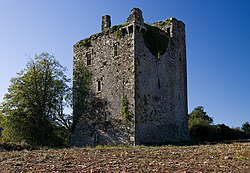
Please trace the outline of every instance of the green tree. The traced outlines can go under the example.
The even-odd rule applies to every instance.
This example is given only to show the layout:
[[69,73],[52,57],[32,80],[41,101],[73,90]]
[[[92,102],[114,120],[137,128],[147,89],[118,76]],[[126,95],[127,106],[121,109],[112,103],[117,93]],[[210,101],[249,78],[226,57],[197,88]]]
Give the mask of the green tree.
[[189,129],[190,129],[195,126],[208,126],[212,124],[213,123],[213,119],[207,115],[208,114],[204,111],[204,107],[203,106],[199,106],[195,108],[189,115],[188,123],[189,127]]
[[241,128],[245,133],[250,134],[250,126],[249,122],[246,122],[242,124],[242,128]]
[[48,145],[55,146],[62,145],[69,142],[69,138],[71,125],[71,115],[64,113],[65,108],[69,106],[71,95],[71,89],[69,85],[70,80],[65,75],[66,68],[61,65],[55,58],[47,53],[42,53],[27,63],[26,68],[19,73],[17,73],[17,77],[11,79],[7,94],[5,94],[3,103],[1,105],[0,110],[2,117],[1,125],[4,129],[2,135],[2,140],[5,142],[20,142],[24,141],[29,144],[34,145]]
[[213,119],[207,115],[208,114],[204,111],[204,107],[202,106],[197,106],[189,115],[188,124],[190,132],[190,136],[193,140],[198,141],[211,141],[212,138],[211,134],[213,133],[212,129],[213,130],[210,125],[213,123]]

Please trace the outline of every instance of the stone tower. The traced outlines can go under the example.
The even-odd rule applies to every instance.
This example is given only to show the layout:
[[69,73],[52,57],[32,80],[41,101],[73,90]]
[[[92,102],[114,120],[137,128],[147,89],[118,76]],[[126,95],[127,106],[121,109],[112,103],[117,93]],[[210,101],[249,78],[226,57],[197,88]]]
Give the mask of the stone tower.
[[102,144],[163,144],[189,140],[187,112],[187,79],[186,58],[185,27],[184,23],[174,18],[169,18],[162,21],[156,22],[152,25],[145,24],[141,10],[135,7],[125,23],[111,27],[110,16],[104,16],[102,19],[102,32],[80,41],[74,45],[73,97],[73,108],[74,119],[71,140],[72,145],[76,146],[80,146]]

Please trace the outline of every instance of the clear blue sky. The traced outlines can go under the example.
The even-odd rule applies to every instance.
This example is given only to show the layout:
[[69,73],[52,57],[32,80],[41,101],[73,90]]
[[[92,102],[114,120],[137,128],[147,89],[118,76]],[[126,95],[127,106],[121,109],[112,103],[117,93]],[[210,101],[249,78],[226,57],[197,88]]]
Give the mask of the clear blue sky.
[[224,123],[232,127],[237,127],[250,120],[250,0],[244,0],[138,0],[21,0],[0,0],[0,83],[0,102],[3,101],[3,96],[7,91],[10,78],[15,77],[17,72],[24,68],[29,59],[28,56],[33,56],[42,52],[47,52],[56,56],[60,63],[68,67],[68,76],[71,77],[72,73],[72,48],[73,44],[82,39],[101,30],[101,16],[107,14],[111,15],[112,19],[112,25],[123,23],[127,18],[130,12],[133,7],[139,7],[143,12],[144,20],[150,23],[170,17],[175,17],[181,20],[186,24],[187,46],[189,113],[197,106],[202,105],[210,116],[214,118],[214,123]]

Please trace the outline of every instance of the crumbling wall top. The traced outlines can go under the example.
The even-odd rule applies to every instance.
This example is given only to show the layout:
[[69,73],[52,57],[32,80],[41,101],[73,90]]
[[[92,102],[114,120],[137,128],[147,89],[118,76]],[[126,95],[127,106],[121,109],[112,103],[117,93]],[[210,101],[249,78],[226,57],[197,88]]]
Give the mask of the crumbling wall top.
[[106,16],[102,16],[102,31],[103,31],[110,28],[111,26],[111,17],[108,15],[104,15]]
[[134,23],[132,22],[139,24],[139,25],[143,25],[144,24],[144,20],[142,15],[142,11],[138,8],[133,8],[131,11],[131,13],[129,17],[127,18],[127,22],[130,23]]

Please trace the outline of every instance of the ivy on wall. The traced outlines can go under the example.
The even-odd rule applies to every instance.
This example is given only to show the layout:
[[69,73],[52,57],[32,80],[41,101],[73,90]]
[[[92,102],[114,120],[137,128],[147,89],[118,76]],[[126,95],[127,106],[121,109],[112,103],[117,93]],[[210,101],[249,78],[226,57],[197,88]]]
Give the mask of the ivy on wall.
[[93,35],[85,39],[81,40],[74,45],[74,46],[78,47],[82,47],[82,46],[86,48],[90,47],[91,45],[91,40],[94,40],[100,36],[106,34],[110,33],[114,33],[117,38],[121,38],[122,37],[122,33],[121,28],[127,25],[125,24],[127,23],[122,23],[124,24],[116,25],[115,25],[108,29],[103,31],[104,32],[96,33],[98,34],[93,34]]
[[72,133],[75,129],[75,127],[80,117],[83,113],[85,111],[86,111],[88,99],[88,95],[90,91],[91,81],[91,74],[89,70],[88,70],[83,62],[79,61],[76,67],[76,69],[74,69],[74,79],[75,83],[74,84],[73,90],[74,104],[73,102],[74,110],[74,116],[73,118]]
[[133,121],[133,116],[132,112],[129,111],[129,104],[127,96],[123,96],[121,102],[121,114],[124,121],[127,122],[133,123],[134,119]]

